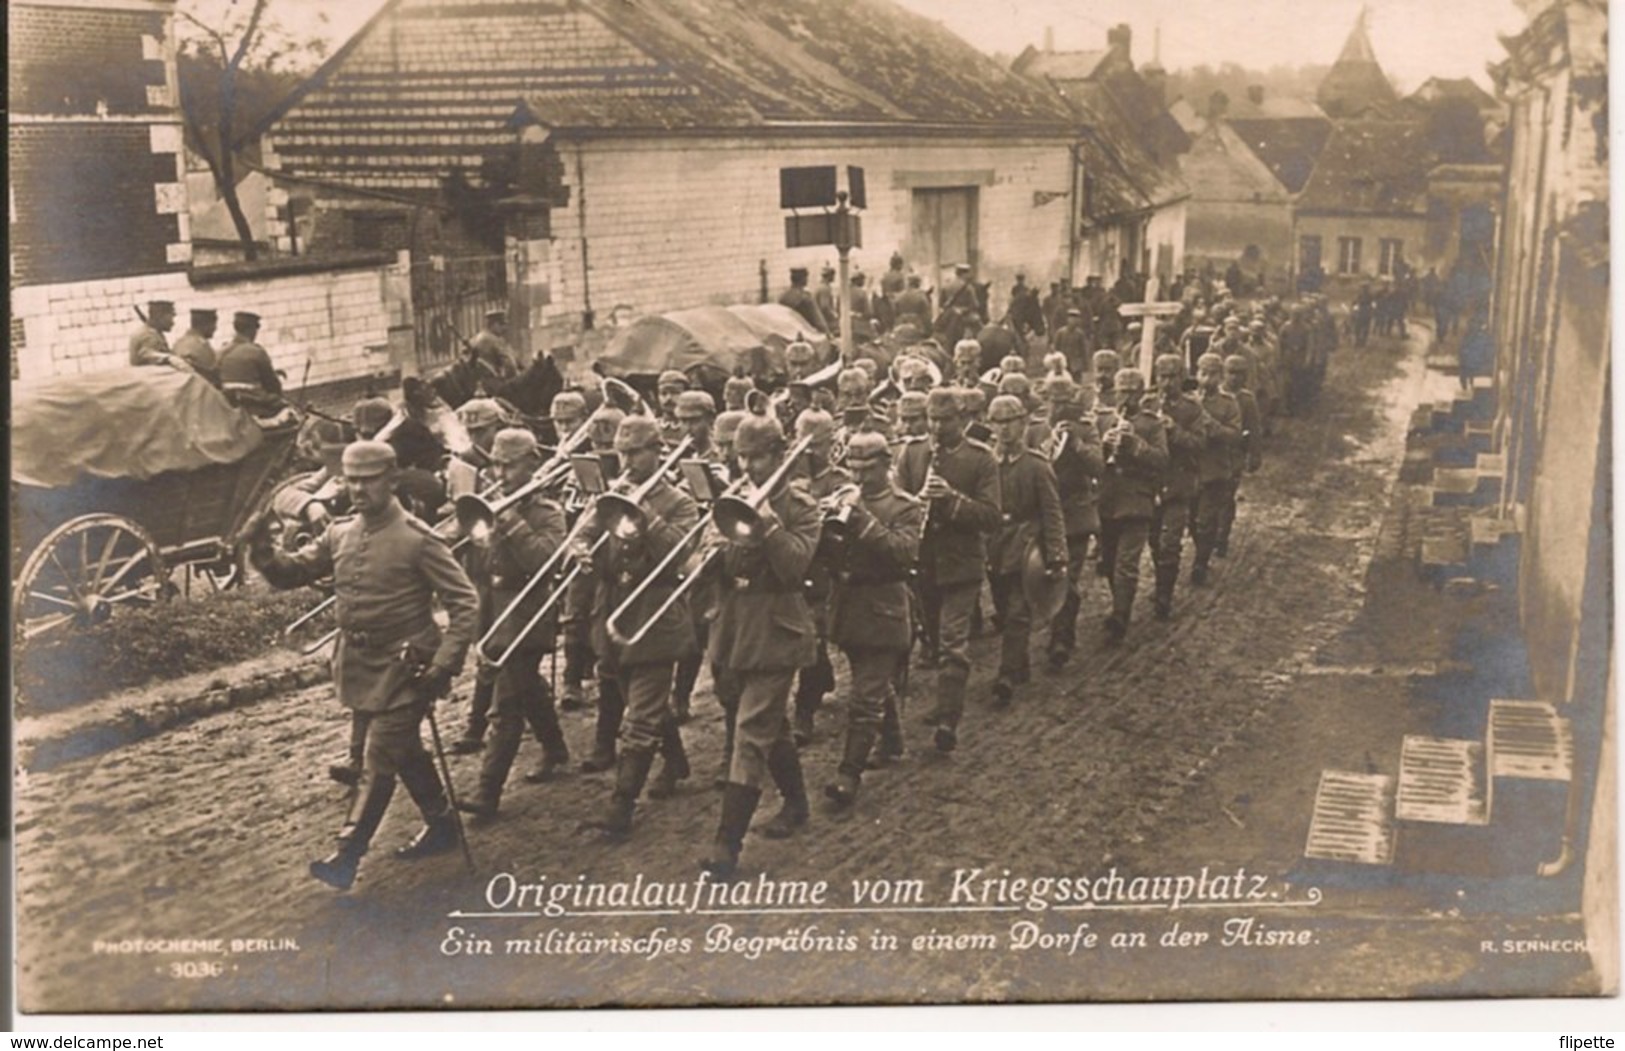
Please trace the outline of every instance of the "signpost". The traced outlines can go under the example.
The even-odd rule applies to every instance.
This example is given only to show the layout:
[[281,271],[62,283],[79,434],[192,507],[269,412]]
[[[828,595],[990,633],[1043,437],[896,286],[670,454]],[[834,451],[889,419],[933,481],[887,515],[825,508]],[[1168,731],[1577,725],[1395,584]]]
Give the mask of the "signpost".
[[1153,276],[1148,280],[1144,303],[1122,305],[1118,311],[1123,317],[1143,319],[1139,367],[1145,376],[1148,389],[1154,387],[1153,366],[1156,351],[1155,335],[1158,317],[1171,317],[1180,313],[1184,304],[1174,301],[1159,301],[1160,278]]
[[[838,298],[839,336],[842,360],[848,362],[854,357],[849,276],[850,251],[862,245],[861,210],[867,205],[863,168],[847,166],[847,190],[837,190],[838,169],[834,166],[780,169],[781,207],[795,213],[786,217],[786,248],[828,244],[835,247],[839,257]],[[822,209],[814,214],[800,214],[799,209]]]

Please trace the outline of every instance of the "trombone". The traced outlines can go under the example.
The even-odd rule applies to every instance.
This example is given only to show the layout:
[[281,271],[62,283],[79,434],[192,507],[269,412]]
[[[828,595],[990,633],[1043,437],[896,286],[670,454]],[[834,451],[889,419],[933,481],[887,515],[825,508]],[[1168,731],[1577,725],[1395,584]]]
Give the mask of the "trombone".
[[[583,530],[590,524],[595,524],[603,531],[588,552],[593,555],[611,535],[628,539],[643,530],[647,518],[641,506],[651,490],[665,477],[668,470],[692,448],[692,439],[685,437],[668,455],[652,475],[628,494],[605,492],[594,501],[590,515],[584,511],[556,551],[531,577],[520,592],[495,619],[476,645],[478,653],[484,658],[486,648],[498,631],[514,614],[537,586],[551,576]],[[584,567],[584,561],[578,560],[556,586],[547,599],[500,655],[489,663],[500,668],[565,594]],[[489,509],[493,519],[520,498],[532,485],[528,485]]]
[[719,541],[745,539],[757,530],[760,519],[759,508],[777,488],[813,440],[808,436],[799,440],[787,451],[781,464],[763,485],[755,487],[748,496],[739,497],[738,492],[748,481],[748,475],[737,479],[713,504],[710,515],[696,523],[609,616],[606,626],[611,639],[621,646],[631,646],[642,640],[653,627],[695,584],[722,549],[721,543],[712,544],[696,565],[681,573],[681,580],[659,607],[629,636],[619,622],[643,595],[675,562],[707,526],[717,531]]

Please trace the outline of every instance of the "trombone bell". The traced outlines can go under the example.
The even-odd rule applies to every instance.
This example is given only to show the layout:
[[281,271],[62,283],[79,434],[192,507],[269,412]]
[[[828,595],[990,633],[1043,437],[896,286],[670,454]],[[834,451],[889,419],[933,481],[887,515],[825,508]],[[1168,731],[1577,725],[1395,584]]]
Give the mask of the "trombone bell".
[[460,535],[477,535],[483,532],[488,532],[496,517],[495,511],[489,502],[480,495],[471,493],[459,496],[454,503],[454,514]]
[[646,516],[639,504],[623,494],[607,492],[598,497],[595,506],[595,516],[600,529],[623,540],[632,539],[642,533],[646,523]]
[[724,495],[716,501],[712,510],[712,518],[718,529],[730,540],[739,541],[750,539],[760,528],[760,514],[751,502],[738,496]]

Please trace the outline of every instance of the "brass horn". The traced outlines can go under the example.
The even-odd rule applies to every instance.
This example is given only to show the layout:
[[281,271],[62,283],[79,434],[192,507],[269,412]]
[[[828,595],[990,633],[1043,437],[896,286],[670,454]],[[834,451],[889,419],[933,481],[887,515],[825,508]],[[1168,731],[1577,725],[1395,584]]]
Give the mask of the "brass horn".
[[713,505],[710,517],[700,520],[665,556],[609,616],[606,626],[611,639],[624,646],[632,646],[641,640],[678,600],[690,590],[722,549],[720,544],[713,544],[693,568],[683,572],[681,581],[661,605],[632,633],[627,634],[620,622],[631,608],[655,582],[672,567],[693,541],[708,527],[720,534],[718,539],[737,540],[746,537],[759,526],[760,516],[758,509],[776,489],[812,441],[810,436],[801,439],[790,448],[778,469],[760,486],[754,488],[748,496],[740,497],[736,491],[748,482],[748,477],[739,478]]

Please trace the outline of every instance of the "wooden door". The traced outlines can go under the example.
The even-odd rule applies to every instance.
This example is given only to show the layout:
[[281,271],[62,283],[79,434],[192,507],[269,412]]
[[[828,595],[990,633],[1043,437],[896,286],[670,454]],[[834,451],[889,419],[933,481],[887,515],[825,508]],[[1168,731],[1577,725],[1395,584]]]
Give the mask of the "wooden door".
[[978,196],[976,187],[956,188],[914,189],[912,201],[912,247],[908,260],[922,276],[926,286],[940,288],[945,280],[952,277],[951,268],[957,263],[969,263],[975,277],[977,262],[977,218]]

